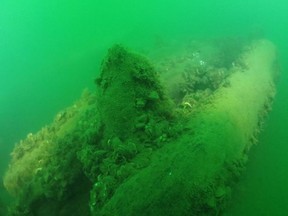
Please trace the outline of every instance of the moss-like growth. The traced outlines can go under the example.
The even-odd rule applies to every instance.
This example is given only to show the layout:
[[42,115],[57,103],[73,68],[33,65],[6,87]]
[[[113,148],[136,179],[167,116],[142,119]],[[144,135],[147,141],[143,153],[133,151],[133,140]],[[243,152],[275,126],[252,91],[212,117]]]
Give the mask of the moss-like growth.
[[115,136],[119,138],[123,141],[132,135],[132,134],[139,125],[139,117],[143,115],[144,112],[150,115],[149,118],[154,115],[159,115],[159,117],[165,117],[162,115],[167,115],[169,111],[167,97],[166,99],[161,85],[160,85],[156,71],[147,59],[137,54],[131,52],[119,45],[114,45],[109,51],[107,56],[102,63],[101,74],[100,78],[97,79],[99,100],[99,109],[105,129],[105,135],[107,139]]
[[[58,113],[53,123],[45,127],[36,134],[29,133],[27,138],[17,144],[12,154],[12,159],[9,170],[4,177],[4,184],[9,193],[16,197],[14,206],[10,208],[10,215],[66,215],[73,212],[67,205],[69,202],[81,205],[88,202],[89,198],[87,191],[91,183],[85,175],[85,170],[82,166],[82,161],[77,158],[77,154],[85,145],[96,145],[101,132],[100,128],[99,119],[95,105],[95,95],[91,94],[85,91],[81,99],[72,106],[63,111]],[[89,211],[88,206],[81,208],[84,216]],[[59,213],[64,211],[68,214]]]
[[[271,100],[267,100],[267,96],[273,99],[274,89],[269,69],[274,59],[274,47],[268,43],[261,43],[248,55],[251,68],[243,73],[246,67],[235,66],[224,74],[211,64],[207,65],[197,53],[192,52],[192,59],[188,56],[175,63],[178,67],[167,68],[166,72],[180,75],[186,72],[185,81],[189,88],[179,99],[179,106],[174,110],[159,81],[157,72],[153,66],[146,58],[131,52],[119,45],[112,46],[102,64],[100,76],[97,80],[97,96],[86,91],[78,102],[58,114],[53,123],[35,134],[28,134],[27,138],[19,142],[12,153],[12,160],[4,179],[4,185],[9,192],[16,197],[16,204],[10,208],[10,216],[27,216],[108,215],[126,216],[141,215],[220,215],[231,194],[231,187],[245,163],[247,152],[263,119],[259,115],[265,114],[270,106]],[[181,67],[186,64],[194,67]],[[224,85],[226,79],[230,85]],[[173,113],[177,113],[177,119]]]

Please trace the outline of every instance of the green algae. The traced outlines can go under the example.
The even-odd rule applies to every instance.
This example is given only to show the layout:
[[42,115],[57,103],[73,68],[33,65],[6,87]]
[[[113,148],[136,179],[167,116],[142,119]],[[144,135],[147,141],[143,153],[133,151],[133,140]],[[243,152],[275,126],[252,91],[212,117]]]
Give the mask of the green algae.
[[[232,78],[242,75],[246,67],[238,66],[230,69],[226,74],[206,85],[195,87],[176,100],[167,96],[167,89],[162,84],[155,66],[146,58],[119,45],[114,45],[108,52],[102,63],[100,77],[96,79],[97,93],[85,91],[79,101],[56,116],[54,122],[35,134],[28,134],[27,138],[19,142],[12,153],[12,161],[4,180],[6,189],[17,198],[10,210],[10,215],[18,216],[22,215],[33,216],[58,215],[62,216],[71,215],[114,215],[118,216],[139,215],[219,215],[226,206],[231,196],[231,190],[245,164],[247,152],[252,143],[251,139],[263,119],[259,112],[265,115],[266,97],[273,90],[271,86],[264,90],[263,97],[259,97],[259,106],[253,107],[248,98],[247,107],[251,109],[253,119],[239,118],[238,114],[243,112],[233,94],[228,93],[236,89],[220,83],[228,82],[237,86]],[[202,75],[195,78],[200,83],[220,68],[202,67]],[[184,64],[192,65],[189,57],[176,68],[176,73]],[[187,84],[194,82],[192,77],[182,80]],[[246,128],[249,119],[253,123]],[[75,206],[82,207],[77,210]],[[214,82],[216,87],[212,88]]]

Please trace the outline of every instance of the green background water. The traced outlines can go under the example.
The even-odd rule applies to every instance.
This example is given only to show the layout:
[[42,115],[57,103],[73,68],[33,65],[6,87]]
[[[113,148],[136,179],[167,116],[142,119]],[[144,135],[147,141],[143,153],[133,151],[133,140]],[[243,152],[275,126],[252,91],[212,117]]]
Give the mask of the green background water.
[[[38,1],[28,0],[24,1],[2,0],[0,4],[0,172],[2,176],[8,164],[9,156],[15,142],[24,137],[30,132],[35,132],[45,125],[52,121],[54,115],[60,110],[73,103],[80,95],[82,90],[87,87],[93,90],[94,86],[93,80],[97,75],[101,60],[109,46],[119,42],[146,53],[159,40],[169,40],[180,41],[188,37],[196,38],[220,36],[245,35],[262,30],[267,38],[273,41],[278,47],[282,73],[278,84],[278,91],[273,110],[268,120],[265,130],[261,135],[259,145],[252,149],[247,169],[236,190],[234,201],[227,210],[227,215],[288,215],[288,156],[288,134],[286,130],[288,119],[288,101],[287,94],[288,72],[288,64],[286,60],[288,56],[287,30],[288,22],[288,3],[283,0],[271,1],[267,0],[235,1],[223,0],[219,1],[197,0],[192,1],[184,0],[137,0],[86,0],[81,1],[71,0],[49,0]],[[3,187],[0,195],[4,196]]]

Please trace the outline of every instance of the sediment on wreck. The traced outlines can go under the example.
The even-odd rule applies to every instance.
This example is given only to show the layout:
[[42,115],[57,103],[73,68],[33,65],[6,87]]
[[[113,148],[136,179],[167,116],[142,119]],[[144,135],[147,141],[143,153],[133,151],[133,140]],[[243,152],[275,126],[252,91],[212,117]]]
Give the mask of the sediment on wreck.
[[[178,60],[174,57],[158,66],[150,62],[147,58],[132,52],[120,45],[116,45],[110,48],[100,67],[100,77],[96,79],[97,91],[92,93],[85,91],[78,102],[57,114],[53,123],[42,128],[38,133],[30,134],[15,146],[9,168],[4,179],[4,184],[9,193],[14,195],[16,202],[10,209],[10,216],[31,215],[36,216],[57,215],[61,216],[76,215],[115,215],[119,216],[148,215],[219,215],[229,200],[233,186],[245,165],[250,147],[255,143],[265,116],[271,107],[275,91],[274,83],[275,69],[274,65],[276,58],[274,45],[265,39],[251,43],[247,49],[240,49],[234,56],[240,59],[229,59],[214,58],[209,54],[201,56],[198,48],[181,55]],[[206,50],[218,50],[214,46]]]
[[274,45],[268,41],[262,40],[253,43],[250,50],[243,54],[243,59],[247,67],[238,69],[228,78],[229,86],[223,86],[216,90],[209,103],[204,105],[195,113],[189,116],[189,122],[186,126],[186,132],[178,139],[164,146],[153,155],[150,166],[140,171],[119,187],[114,195],[102,208],[102,215],[174,215],[218,215],[226,205],[231,193],[231,187],[247,160],[247,152],[253,143],[252,139],[258,131],[263,119],[263,114],[275,93],[274,80],[275,70],[271,68],[276,58]]

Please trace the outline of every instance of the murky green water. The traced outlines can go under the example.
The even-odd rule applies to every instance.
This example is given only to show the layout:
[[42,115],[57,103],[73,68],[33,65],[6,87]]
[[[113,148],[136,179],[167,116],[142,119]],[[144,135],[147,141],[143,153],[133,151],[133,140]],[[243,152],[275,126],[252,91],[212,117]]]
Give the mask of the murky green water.
[[[287,149],[288,137],[287,132],[288,113],[287,108],[288,104],[287,89],[288,77],[286,60],[288,56],[287,29],[288,24],[287,5],[286,1],[253,0],[249,1],[226,1],[150,0],[142,1],[124,0],[120,1],[114,0],[82,1],[70,0],[58,1],[54,0],[46,1],[14,1],[2,0],[0,8],[0,120],[0,172],[2,176],[8,164],[9,154],[17,141],[30,132],[36,132],[44,125],[50,122],[55,114],[78,98],[84,87],[94,89],[93,79],[97,76],[97,72],[106,49],[115,43],[122,43],[144,53],[149,53],[150,48],[163,41],[176,41],[188,38],[207,38],[211,37],[260,34],[273,41],[278,47],[282,72],[278,85],[278,91],[273,110],[267,121],[267,125],[260,137],[260,143],[251,152],[247,170],[240,183],[230,208],[227,211],[226,215],[288,215],[288,192]],[[1,185],[0,194],[4,198],[4,190]]]

